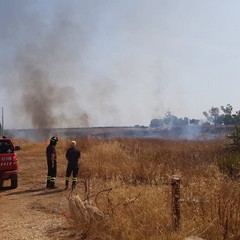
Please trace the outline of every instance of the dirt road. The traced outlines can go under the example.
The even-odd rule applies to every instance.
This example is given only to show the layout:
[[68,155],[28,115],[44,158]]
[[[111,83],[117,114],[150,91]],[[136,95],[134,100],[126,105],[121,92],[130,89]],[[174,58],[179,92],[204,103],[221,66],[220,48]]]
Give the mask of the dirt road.
[[5,239],[9,240],[42,239],[40,240],[55,239],[75,239],[74,231],[72,227],[68,209],[68,202],[67,197],[70,191],[64,191],[64,177],[58,177],[57,182],[58,188],[53,190],[45,189],[45,175],[46,169],[44,157],[44,150],[42,157],[35,153],[35,157],[28,158],[24,152],[19,152],[20,165],[19,182],[19,187],[16,189],[9,189],[10,182],[4,182],[4,187],[0,191],[0,236],[1,240]]
[[6,189],[0,192],[0,212],[1,220],[0,224],[1,234],[0,232],[1,239],[16,239],[20,240],[25,239],[67,239],[67,236],[71,235],[72,230],[68,222],[69,215],[68,210],[67,193],[61,189],[51,190],[45,190],[44,186],[32,186],[28,187],[20,184],[20,187],[15,190],[8,190]]
[[67,223],[68,212],[67,211],[67,203],[61,191],[57,190],[52,191],[41,188],[34,187],[27,189],[23,189],[23,185],[16,190],[7,191],[7,190],[0,193],[0,205],[1,221],[0,225],[1,233],[1,239],[64,239],[64,237],[70,228]]

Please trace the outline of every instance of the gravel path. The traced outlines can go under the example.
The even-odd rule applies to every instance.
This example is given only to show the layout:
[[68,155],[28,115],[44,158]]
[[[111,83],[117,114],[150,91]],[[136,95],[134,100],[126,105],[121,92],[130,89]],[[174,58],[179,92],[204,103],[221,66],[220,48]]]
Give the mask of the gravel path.
[[45,189],[44,185],[40,186],[28,186],[21,184],[21,180],[18,189],[11,190],[6,188],[0,190],[0,213],[1,218],[0,227],[1,231],[0,236],[1,239],[12,240],[39,239],[43,240],[52,239],[68,239],[69,235],[73,239],[74,235],[73,230],[69,225],[68,216],[68,209],[67,192],[61,189],[49,190]]

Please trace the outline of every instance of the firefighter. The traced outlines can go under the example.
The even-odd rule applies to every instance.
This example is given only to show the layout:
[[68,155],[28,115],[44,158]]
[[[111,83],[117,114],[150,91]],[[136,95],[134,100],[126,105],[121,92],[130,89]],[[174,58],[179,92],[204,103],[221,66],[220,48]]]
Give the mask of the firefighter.
[[54,136],[50,139],[50,142],[46,149],[46,154],[48,170],[47,179],[47,183],[46,188],[53,189],[55,189],[56,188],[55,183],[57,168],[57,156],[55,147],[58,141],[58,137]]
[[71,145],[70,146],[67,150],[66,154],[66,158],[68,161],[68,163],[66,173],[66,182],[65,189],[67,189],[68,188],[71,174],[72,174],[72,191],[75,187],[77,182],[77,176],[79,168],[78,161],[81,157],[81,153],[80,152],[76,147],[76,141],[71,141]]

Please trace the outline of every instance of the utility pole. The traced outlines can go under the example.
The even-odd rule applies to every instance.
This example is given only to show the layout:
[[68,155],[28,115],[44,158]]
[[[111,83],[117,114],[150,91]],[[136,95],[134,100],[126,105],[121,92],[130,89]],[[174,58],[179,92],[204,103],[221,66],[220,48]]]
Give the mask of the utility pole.
[[1,134],[3,138],[4,135],[4,109],[2,106],[2,117],[1,130]]

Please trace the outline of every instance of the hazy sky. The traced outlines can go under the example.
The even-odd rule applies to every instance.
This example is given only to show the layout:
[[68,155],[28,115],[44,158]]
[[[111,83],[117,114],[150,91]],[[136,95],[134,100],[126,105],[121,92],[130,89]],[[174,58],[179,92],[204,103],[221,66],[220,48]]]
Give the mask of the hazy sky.
[[234,112],[240,110],[239,92],[240,82],[240,1],[207,0],[63,0],[0,0],[0,105],[5,108],[5,128],[56,127],[116,126],[149,125],[152,118],[162,118],[168,110],[178,117],[204,119],[203,112],[215,107],[231,104]]

